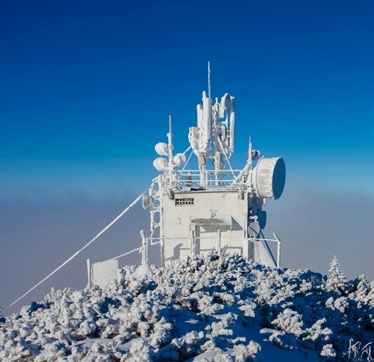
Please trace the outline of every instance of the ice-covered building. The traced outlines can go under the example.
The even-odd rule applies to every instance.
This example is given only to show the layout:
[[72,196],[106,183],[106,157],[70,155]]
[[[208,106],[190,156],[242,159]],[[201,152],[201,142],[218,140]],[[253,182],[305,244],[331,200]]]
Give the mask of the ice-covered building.
[[160,244],[161,260],[162,266],[190,255],[206,253],[214,249],[226,253],[239,253],[249,260],[272,266],[279,266],[280,242],[276,234],[273,239],[265,239],[262,231],[266,223],[266,213],[263,209],[266,199],[278,199],[283,192],[286,172],[284,160],[280,157],[270,158],[260,157],[260,152],[252,148],[252,144],[249,139],[247,162],[242,169],[234,170],[229,160],[234,150],[235,108],[235,98],[226,93],[219,99],[212,100],[210,93],[210,72],[208,68],[208,92],[202,93],[202,103],[197,105],[197,124],[189,129],[188,138],[190,145],[185,152],[174,154],[174,150],[171,118],[169,118],[169,130],[166,143],[161,142],[156,144],[155,149],[159,157],[154,160],[153,165],[160,173],[153,181],[148,194],[143,196],[143,206],[150,208],[150,237],[142,233],[143,245]]

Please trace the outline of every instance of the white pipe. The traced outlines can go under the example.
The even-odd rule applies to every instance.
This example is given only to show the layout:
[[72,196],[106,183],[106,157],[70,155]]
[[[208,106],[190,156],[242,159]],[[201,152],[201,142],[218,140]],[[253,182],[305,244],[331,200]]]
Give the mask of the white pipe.
[[191,231],[190,246],[190,252],[191,256],[195,256],[197,254],[196,239],[195,230],[193,230]]
[[134,252],[142,250],[141,249],[141,247],[137,248],[125,253],[113,258],[115,260],[120,259],[120,258],[128,255]]
[[217,232],[217,238],[216,243],[217,241],[216,246],[216,251],[220,252],[221,250],[221,230],[218,229]]
[[281,250],[281,241],[276,233],[273,233],[274,237],[276,240],[278,245],[277,250],[277,268],[281,267],[280,266]]
[[142,242],[142,265],[148,265],[148,242],[145,236],[144,230],[142,230],[140,231]]
[[85,261],[87,262],[87,266],[88,280],[88,288],[90,288],[92,284],[91,283],[91,262],[89,258]]
[[204,91],[203,93],[203,99],[202,97],[203,105],[203,130],[201,129],[199,130],[202,137],[204,141],[203,144],[204,149],[199,149],[200,152],[206,152],[212,137],[212,101],[210,98],[206,97],[206,93]]
[[231,95],[230,100],[230,149],[232,153],[234,150],[234,146],[235,128],[235,97],[232,97]]

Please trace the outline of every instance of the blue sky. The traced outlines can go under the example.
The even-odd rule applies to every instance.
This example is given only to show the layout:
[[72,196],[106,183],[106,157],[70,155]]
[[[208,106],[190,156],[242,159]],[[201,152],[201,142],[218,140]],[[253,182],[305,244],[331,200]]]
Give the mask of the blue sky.
[[[374,184],[373,160],[374,152],[374,22],[374,3],[368,0],[356,1],[286,1],[257,0],[225,2],[199,1],[178,2],[166,1],[15,1],[0,4],[0,212],[10,218],[9,208],[14,211],[14,217],[6,221],[7,225],[16,224],[27,234],[27,227],[39,226],[18,216],[22,214],[32,215],[39,207],[46,221],[61,204],[77,209],[77,199],[88,214],[96,204],[113,203],[113,213],[128,200],[147,189],[150,179],[157,174],[152,165],[155,143],[166,140],[168,114],[172,115],[176,151],[183,151],[188,145],[188,128],[196,123],[196,104],[201,101],[201,92],[207,89],[207,61],[212,63],[212,95],[217,98],[227,92],[236,97],[236,145],[233,163],[237,169],[244,165],[249,133],[257,149],[267,156],[284,156],[287,167],[287,182],[284,196],[273,206],[275,215],[290,216],[275,226],[285,229],[286,239],[290,240],[295,226],[293,215],[305,213],[305,225],[316,225],[311,234],[331,226],[331,218],[336,219],[335,231],[352,222],[358,238],[371,238],[368,215],[373,214]],[[5,251],[10,240],[26,242],[4,227],[0,240]],[[349,259],[349,249],[341,257],[348,269],[357,274],[358,263]],[[344,207],[360,210],[355,214],[341,215],[341,201],[347,202]],[[310,204],[320,199],[319,210],[310,215]],[[326,218],[322,211],[333,204],[337,205]],[[288,265],[300,267],[294,260],[285,256]],[[371,249],[369,243],[359,248],[364,253]],[[88,223],[86,227],[92,234],[98,229]],[[81,246],[81,233],[76,233],[77,247]],[[304,267],[320,266],[313,260]],[[64,220],[64,214],[58,213],[59,220]],[[365,222],[358,227],[363,214]],[[6,259],[13,259],[10,251]],[[39,239],[27,241],[36,244]]]

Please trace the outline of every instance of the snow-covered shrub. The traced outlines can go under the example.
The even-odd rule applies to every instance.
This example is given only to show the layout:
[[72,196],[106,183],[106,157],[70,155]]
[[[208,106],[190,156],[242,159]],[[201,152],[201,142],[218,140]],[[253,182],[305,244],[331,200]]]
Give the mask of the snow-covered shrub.
[[374,282],[373,280],[370,284],[370,288],[366,298],[366,302],[369,306],[374,307]]
[[233,356],[231,356],[231,354],[227,352],[225,352],[219,349],[217,349],[217,352],[213,359],[214,362],[235,362],[235,360]]
[[179,354],[179,359],[184,360],[195,356],[201,353],[202,349],[201,348],[206,339],[203,332],[189,331],[186,335],[182,337],[173,339],[171,342],[172,345],[174,345]]
[[221,321],[217,322],[213,322],[211,325],[212,329],[210,334],[212,338],[224,336],[232,336],[233,334],[233,330],[229,328],[234,322],[234,319],[230,312],[229,315],[225,315],[223,319]]
[[153,349],[148,343],[145,339],[140,338],[133,341],[130,346],[129,351],[127,355],[125,360],[129,362],[148,362],[154,360],[154,358],[155,354]]
[[354,300],[358,303],[358,307],[364,304],[369,304],[369,302],[370,284],[364,274],[361,274],[354,280],[349,283],[350,287],[350,292],[349,297]]
[[287,334],[283,332],[280,333],[274,333],[269,336],[269,341],[274,345],[282,349],[289,350],[295,349],[297,344],[297,340],[294,334]]
[[341,294],[345,294],[347,290],[347,282],[346,278],[341,269],[340,264],[337,259],[335,255],[330,263],[329,275],[326,281],[325,285],[325,289],[329,292],[335,292]]
[[326,318],[323,318],[316,321],[311,327],[306,329],[303,337],[301,341],[301,345],[308,349],[315,350],[321,350],[325,344],[329,341],[330,335],[334,332],[329,328],[323,326],[326,325]]
[[203,314],[203,315],[210,316],[214,315],[224,308],[224,306],[220,304],[214,302],[214,300],[213,296],[208,295],[201,293],[198,295],[202,297],[198,299],[198,308],[199,312]]
[[[18,314],[0,318],[0,361],[29,361],[44,362],[65,360],[74,362],[81,361],[178,361],[200,356],[209,360],[223,360],[232,361],[261,359],[265,349],[281,348],[282,355],[291,349],[294,357],[300,350],[300,355],[309,353],[322,360],[345,360],[350,340],[359,341],[364,346],[369,345],[374,325],[374,283],[369,283],[362,275],[351,282],[345,282],[337,289],[332,287],[332,274],[339,275],[335,266],[329,278],[307,270],[276,269],[248,263],[241,256],[212,254],[202,257],[192,257],[165,268],[128,266],[120,270],[119,278],[103,289],[97,286],[79,291],[69,289],[53,290],[41,301],[22,308]],[[270,331],[268,339],[259,336]],[[333,289],[326,290],[326,285]]]
[[235,359],[235,362],[243,362],[254,361],[256,356],[259,351],[261,351],[261,346],[256,342],[252,340],[246,345],[244,344],[239,344],[234,346],[232,353]]
[[330,361],[332,362],[336,360],[336,352],[332,344],[328,344],[324,345],[321,352],[320,353],[320,361]]
[[245,322],[244,323],[246,324],[251,323],[254,319],[256,315],[256,305],[252,300],[248,299],[247,300],[238,302],[239,307],[238,309],[242,312],[242,316]]
[[298,337],[303,333],[303,325],[302,316],[297,312],[289,308],[287,308],[279,314],[276,319],[272,321],[272,324],[278,328],[279,330],[283,331],[288,334],[293,334]]

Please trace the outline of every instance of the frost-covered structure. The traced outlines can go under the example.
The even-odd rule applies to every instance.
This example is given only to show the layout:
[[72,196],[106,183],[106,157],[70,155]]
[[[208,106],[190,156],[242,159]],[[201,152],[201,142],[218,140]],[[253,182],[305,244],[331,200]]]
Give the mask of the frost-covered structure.
[[[185,152],[174,154],[171,118],[169,122],[168,142],[157,142],[155,149],[159,157],[154,160],[154,166],[161,173],[153,181],[148,195],[143,197],[143,205],[150,208],[150,237],[143,236],[144,245],[159,243],[161,251],[161,265],[163,266],[187,256],[205,254],[215,250],[226,253],[238,253],[248,260],[271,266],[279,266],[280,241],[274,233],[275,240],[265,239],[262,232],[266,223],[266,213],[262,209],[266,199],[278,199],[283,192],[285,181],[285,163],[281,157],[271,158],[260,157],[260,152],[252,148],[252,144],[249,140],[247,164],[240,170],[233,169],[229,159],[234,151],[235,107],[235,98],[226,93],[222,98],[213,100],[210,94],[210,81],[208,81],[208,92],[203,92],[202,103],[197,105],[197,124],[189,129],[188,138],[190,145]],[[274,257],[268,242],[273,240],[277,251]]]
[[284,160],[280,157],[270,158],[260,157],[260,151],[253,149],[251,139],[249,138],[247,162],[242,169],[234,169],[230,162],[234,149],[235,109],[235,97],[226,94],[212,101],[210,87],[210,66],[208,66],[208,92],[202,93],[202,103],[197,105],[197,124],[189,128],[188,137],[190,145],[183,153],[174,154],[174,149],[171,116],[169,120],[169,131],[167,135],[167,143],[161,142],[156,144],[155,149],[159,157],[154,160],[153,164],[160,173],[152,182],[147,194],[141,194],[123,211],[93,238],[47,276],[10,305],[12,306],[53,275],[95,241],[134,206],[138,201],[143,200],[143,208],[150,208],[150,231],[148,235],[141,229],[142,246],[107,260],[92,264],[87,259],[88,286],[97,285],[104,287],[118,276],[118,259],[126,255],[140,251],[142,255],[142,265],[148,265],[148,250],[151,245],[160,245],[160,264],[162,268],[184,258],[208,254],[214,250],[224,254],[239,254],[246,260],[273,267],[280,267],[280,240],[274,232],[274,239],[265,238],[263,233],[266,223],[266,212],[262,209],[267,199],[277,199],[282,195],[285,183],[286,172]]
[[[147,194],[141,195],[109,225],[98,236],[108,228],[141,198],[144,206],[150,210],[150,227],[149,236],[141,230],[142,246],[129,252],[142,251],[142,264],[148,264],[148,251],[150,246],[160,245],[160,265],[164,267],[189,256],[205,255],[214,250],[224,254],[238,254],[249,260],[265,265],[275,267],[280,267],[280,240],[274,232],[274,239],[265,238],[263,231],[266,225],[266,212],[262,209],[267,199],[278,199],[282,195],[285,183],[286,172],[284,160],[280,157],[270,158],[260,157],[260,151],[253,148],[249,137],[247,162],[242,169],[233,169],[230,159],[234,151],[235,107],[235,97],[226,94],[212,101],[210,88],[210,69],[208,65],[208,93],[204,91],[202,95],[202,103],[197,105],[197,124],[189,128],[188,139],[190,146],[182,153],[174,153],[174,149],[171,117],[169,117],[169,131],[167,135],[167,143],[161,141],[154,146],[158,156],[152,164],[161,173],[152,182]],[[95,284],[104,286],[112,280],[117,271],[117,266],[113,259],[88,266],[89,285]],[[116,258],[129,254],[125,253]]]

